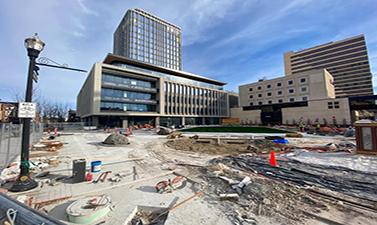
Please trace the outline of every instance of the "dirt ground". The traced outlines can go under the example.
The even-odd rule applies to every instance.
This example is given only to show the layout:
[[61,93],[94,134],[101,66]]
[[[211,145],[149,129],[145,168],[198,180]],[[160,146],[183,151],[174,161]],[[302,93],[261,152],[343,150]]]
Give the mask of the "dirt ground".
[[[240,198],[236,203],[227,201],[219,202],[225,209],[229,210],[233,208],[237,208],[234,220],[241,222],[246,219],[258,221],[257,217],[268,217],[273,218],[276,222],[284,224],[301,224],[309,218],[304,212],[317,213],[321,210],[326,210],[327,206],[307,195],[306,191],[295,186],[256,176],[251,176],[251,184],[247,185],[242,191]],[[246,176],[231,170],[223,165],[215,165],[207,169],[201,170],[201,177],[207,182],[211,184],[208,190],[210,194],[214,197],[218,196],[223,193],[230,193],[235,192],[226,181],[210,175],[216,171],[222,173],[220,174],[226,177],[232,177],[239,181],[243,179],[243,176]],[[239,216],[244,219],[238,219]]]
[[[166,145],[170,150],[165,149],[165,157],[186,152],[199,155],[203,158],[202,163],[195,163],[202,166],[189,166],[193,163],[186,155],[187,168],[190,172],[190,176],[194,177],[207,187],[207,200],[210,204],[214,204],[222,210],[227,213],[227,217],[235,224],[348,224],[373,224],[377,219],[377,209],[372,210],[363,208],[362,209],[357,205],[347,204],[338,199],[330,198],[314,194],[305,187],[300,187],[287,181],[279,181],[267,178],[253,173],[232,169],[222,164],[211,164],[210,159],[227,155],[237,155],[244,154],[253,155],[261,153],[267,153],[271,149],[277,150],[281,147],[267,140],[260,140],[252,141],[247,144],[233,144],[199,143],[192,139],[186,137],[173,140],[167,140]],[[339,144],[345,141],[355,141],[341,137],[329,138],[324,138],[289,138],[290,144],[299,148],[310,147],[323,147],[330,143]],[[239,182],[246,176],[251,177],[251,183],[245,187],[239,195],[239,200],[219,200],[220,194],[237,193],[226,180],[219,178],[219,175],[235,181]],[[338,196],[338,193],[331,192],[331,196],[333,195]],[[327,193],[328,190],[324,189],[321,191]],[[348,199],[347,195],[341,197]]]
[[266,153],[272,150],[276,149],[276,150],[280,149],[280,146],[276,144],[269,140],[265,140],[261,139],[257,140],[252,140],[246,143],[216,143],[216,140],[210,143],[209,143],[191,138],[183,137],[176,139],[167,141],[166,146],[177,150],[184,151],[199,153],[214,155],[233,155],[247,153]]
[[[170,140],[163,136],[156,135],[153,131],[136,131],[129,139],[130,145],[109,147],[100,144],[110,134],[100,133],[82,133],[57,138],[65,143],[58,156],[60,163],[59,167],[52,169],[50,173],[70,174],[72,160],[78,158],[84,158],[88,161],[103,160],[103,170],[112,170],[114,174],[118,172],[131,173],[133,166],[137,168],[138,173],[141,178],[146,178],[174,170],[187,177],[190,184],[186,189],[173,191],[169,194],[160,194],[155,192],[154,186],[161,178],[134,184],[130,175],[115,185],[131,182],[122,188],[114,188],[105,192],[114,198],[115,210],[105,224],[120,224],[135,209],[135,205],[167,206],[178,196],[181,201],[200,189],[204,192],[204,196],[184,205],[170,214],[165,224],[201,224],[205,225],[234,224],[246,225],[251,224],[276,225],[303,224],[309,225],[320,224],[359,224],[374,225],[377,220],[377,209],[368,209],[340,200],[348,198],[343,196],[338,199],[312,194],[309,190],[309,186],[298,186],[289,182],[268,178],[252,171],[245,171],[220,163],[215,163],[217,158],[223,158],[230,155],[238,156],[245,154],[252,156],[280,148],[270,141],[261,139],[246,143],[235,143],[229,144],[213,142],[209,143],[200,143],[186,135],[182,138]],[[56,186],[45,186],[42,190],[47,193],[54,193],[59,189],[69,190],[70,194],[85,193],[99,189],[112,187],[114,184],[107,182],[96,184],[81,183],[73,184],[67,182]],[[310,144],[303,139],[289,139],[290,144],[299,144],[311,146],[342,142],[342,138],[321,138],[307,139]],[[52,206],[49,214],[66,222],[65,211],[62,202]],[[219,194],[238,194],[238,200],[222,200]],[[233,188],[238,185],[246,176],[250,177],[250,183],[241,189]],[[123,162],[128,158],[142,158],[142,160]],[[281,157],[277,160],[285,160]]]

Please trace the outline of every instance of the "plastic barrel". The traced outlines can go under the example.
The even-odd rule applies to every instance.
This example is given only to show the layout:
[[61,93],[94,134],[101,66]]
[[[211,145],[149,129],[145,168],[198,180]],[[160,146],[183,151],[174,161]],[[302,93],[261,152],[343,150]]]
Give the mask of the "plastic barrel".
[[102,161],[92,161],[91,164],[91,172],[93,173],[100,172],[101,170]]

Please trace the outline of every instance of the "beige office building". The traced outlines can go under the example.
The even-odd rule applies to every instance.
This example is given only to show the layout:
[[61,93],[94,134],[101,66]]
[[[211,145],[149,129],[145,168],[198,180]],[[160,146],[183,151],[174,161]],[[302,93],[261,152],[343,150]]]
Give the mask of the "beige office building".
[[285,75],[290,76],[314,69],[325,69],[332,75],[334,79],[335,93],[336,97],[357,96],[373,95],[372,75],[370,69],[365,39],[363,35],[359,35],[354,37],[339,41],[332,42],[310,48],[295,52],[288,52],[284,54]]
[[257,82],[240,86],[239,85],[240,101],[240,106],[246,106],[269,105],[279,103],[298,102],[303,101],[325,99],[335,97],[333,82],[333,78],[329,72],[323,69],[318,69],[316,70],[307,71],[296,74],[293,76],[285,76],[268,80],[261,80]]
[[169,69],[164,67],[133,60],[120,56],[109,54],[102,63],[96,63],[91,70],[78,95],[77,100],[77,112],[81,119],[89,125],[101,127],[125,127],[135,124],[150,124],[167,126],[174,125],[186,125],[219,124],[221,119],[225,117],[229,117],[229,100],[228,93],[222,89],[225,83],[201,76],[178,70]]
[[296,73],[290,76],[284,76],[269,80],[261,80],[254,83],[243,85],[239,87],[240,107],[231,109],[231,117],[240,119],[241,123],[246,124],[297,124],[300,120],[314,124],[317,121],[323,124],[351,124],[351,116],[348,98],[335,98],[335,91],[331,74],[326,69],[315,69],[313,70]]

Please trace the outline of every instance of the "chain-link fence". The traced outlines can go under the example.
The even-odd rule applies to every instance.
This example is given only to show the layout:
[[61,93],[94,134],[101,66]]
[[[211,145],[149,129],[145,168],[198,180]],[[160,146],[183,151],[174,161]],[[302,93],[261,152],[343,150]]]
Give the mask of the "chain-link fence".
[[60,122],[58,123],[45,123],[44,126],[44,131],[48,132],[46,131],[54,132],[54,129],[57,128],[57,131],[62,132],[60,131],[67,132],[76,132],[83,131],[84,129],[84,122]]
[[[19,156],[21,152],[22,132],[22,125],[20,124],[4,123],[0,123],[0,169],[4,168],[11,162],[15,160],[17,156]],[[37,123],[32,123],[31,126],[30,145],[38,142],[42,136],[43,132],[43,124]]]

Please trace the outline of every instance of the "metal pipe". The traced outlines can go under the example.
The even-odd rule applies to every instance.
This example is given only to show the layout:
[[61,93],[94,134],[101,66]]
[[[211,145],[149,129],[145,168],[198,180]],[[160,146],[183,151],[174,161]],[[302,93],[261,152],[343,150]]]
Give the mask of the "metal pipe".
[[44,66],[49,67],[63,69],[75,71],[80,72],[82,72],[86,73],[88,71],[80,69],[79,69],[68,67],[61,66],[51,65],[43,63],[36,63],[36,65]]

